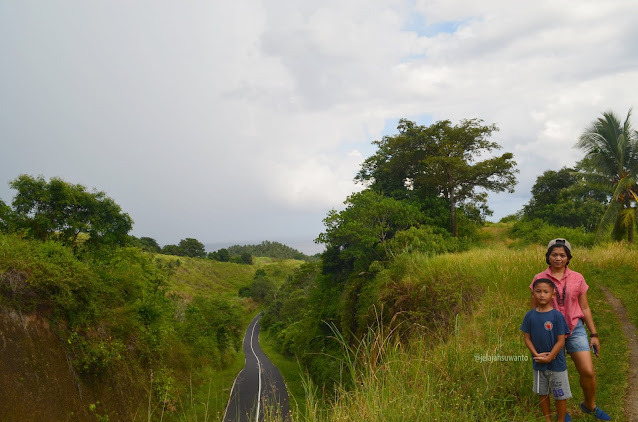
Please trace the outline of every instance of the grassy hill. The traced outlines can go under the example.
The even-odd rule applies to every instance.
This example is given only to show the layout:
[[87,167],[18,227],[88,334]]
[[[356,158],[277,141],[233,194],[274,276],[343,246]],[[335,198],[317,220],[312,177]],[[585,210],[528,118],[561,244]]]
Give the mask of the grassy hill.
[[[311,385],[297,401],[306,402],[294,419],[298,421],[434,421],[451,420],[536,421],[543,418],[532,390],[531,362],[519,328],[524,315],[529,308],[529,285],[534,274],[545,268],[543,246],[509,249],[504,241],[492,241],[487,246],[466,252],[432,257],[416,254],[402,255],[376,277],[379,293],[379,312],[390,307],[401,307],[399,318],[409,323],[411,315],[433,307],[439,307],[438,317],[427,320],[406,339],[400,339],[390,327],[380,322],[355,346],[342,342],[346,357],[341,363],[343,369],[342,382],[335,393],[322,394]],[[633,300],[638,290],[638,249],[616,244],[597,247],[592,249],[576,248],[570,268],[583,273],[590,287],[588,295],[601,340],[601,355],[594,363],[598,379],[597,402],[618,420],[625,420],[623,412],[628,354],[626,339],[622,335],[618,321],[599,287],[605,285],[621,299],[636,322],[638,318],[638,307]],[[575,368],[568,357],[570,381],[574,398],[568,401],[568,410],[576,420],[583,416],[578,407],[582,397]],[[307,378],[291,365],[282,365],[289,385]],[[466,297],[468,305],[461,311],[445,306],[459,302],[460,297]],[[505,232],[491,228],[503,240]]]
[[5,346],[0,358],[0,391],[12,392],[0,402],[0,420],[21,420],[27,416],[43,420],[197,420],[204,415],[213,419],[223,412],[234,377],[244,365],[241,343],[244,329],[259,306],[254,300],[238,296],[239,289],[250,285],[260,268],[275,285],[281,285],[302,262],[290,260],[256,259],[254,265],[223,263],[210,260],[148,254],[136,248],[117,248],[74,256],[70,249],[54,242],[29,241],[14,235],[0,235],[0,326]]

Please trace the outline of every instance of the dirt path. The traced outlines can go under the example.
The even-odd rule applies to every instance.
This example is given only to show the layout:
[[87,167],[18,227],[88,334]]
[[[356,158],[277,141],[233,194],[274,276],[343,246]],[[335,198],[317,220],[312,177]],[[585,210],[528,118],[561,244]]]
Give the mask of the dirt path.
[[626,309],[618,298],[605,287],[600,286],[604,292],[607,300],[614,310],[621,323],[623,333],[628,340],[628,347],[630,352],[629,359],[628,386],[625,401],[625,413],[627,421],[632,422],[638,422],[638,336],[636,328],[629,319]]

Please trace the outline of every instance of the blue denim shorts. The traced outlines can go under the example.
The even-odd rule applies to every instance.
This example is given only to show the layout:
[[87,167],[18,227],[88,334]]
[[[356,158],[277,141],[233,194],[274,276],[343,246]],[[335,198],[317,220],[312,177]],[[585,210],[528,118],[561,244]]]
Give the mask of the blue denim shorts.
[[583,324],[582,319],[579,319],[577,324],[569,337],[567,337],[565,342],[566,352],[569,353],[584,351],[589,351],[590,347],[587,335],[587,333]]

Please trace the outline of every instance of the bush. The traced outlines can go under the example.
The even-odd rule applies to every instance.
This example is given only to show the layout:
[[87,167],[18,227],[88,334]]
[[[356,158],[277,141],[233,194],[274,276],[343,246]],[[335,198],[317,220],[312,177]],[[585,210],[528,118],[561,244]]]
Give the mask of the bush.
[[510,232],[510,236],[523,240],[523,244],[537,244],[546,245],[549,240],[556,238],[565,238],[574,246],[588,247],[594,245],[594,233],[589,233],[583,228],[573,228],[553,226],[541,220],[535,219],[531,220],[527,219],[522,219],[514,224]]

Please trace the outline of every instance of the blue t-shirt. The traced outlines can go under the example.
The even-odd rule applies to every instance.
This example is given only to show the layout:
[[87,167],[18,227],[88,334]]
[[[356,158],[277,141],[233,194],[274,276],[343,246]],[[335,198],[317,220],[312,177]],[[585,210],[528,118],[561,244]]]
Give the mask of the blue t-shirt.
[[[550,352],[556,343],[558,335],[569,334],[569,330],[567,324],[563,315],[555,309],[547,312],[539,312],[533,309],[526,313],[521,326],[522,331],[530,334],[531,340],[535,348],[538,353]],[[541,363],[533,362],[533,369],[538,370],[543,370],[562,371],[567,370],[566,360],[563,348],[550,363]]]

